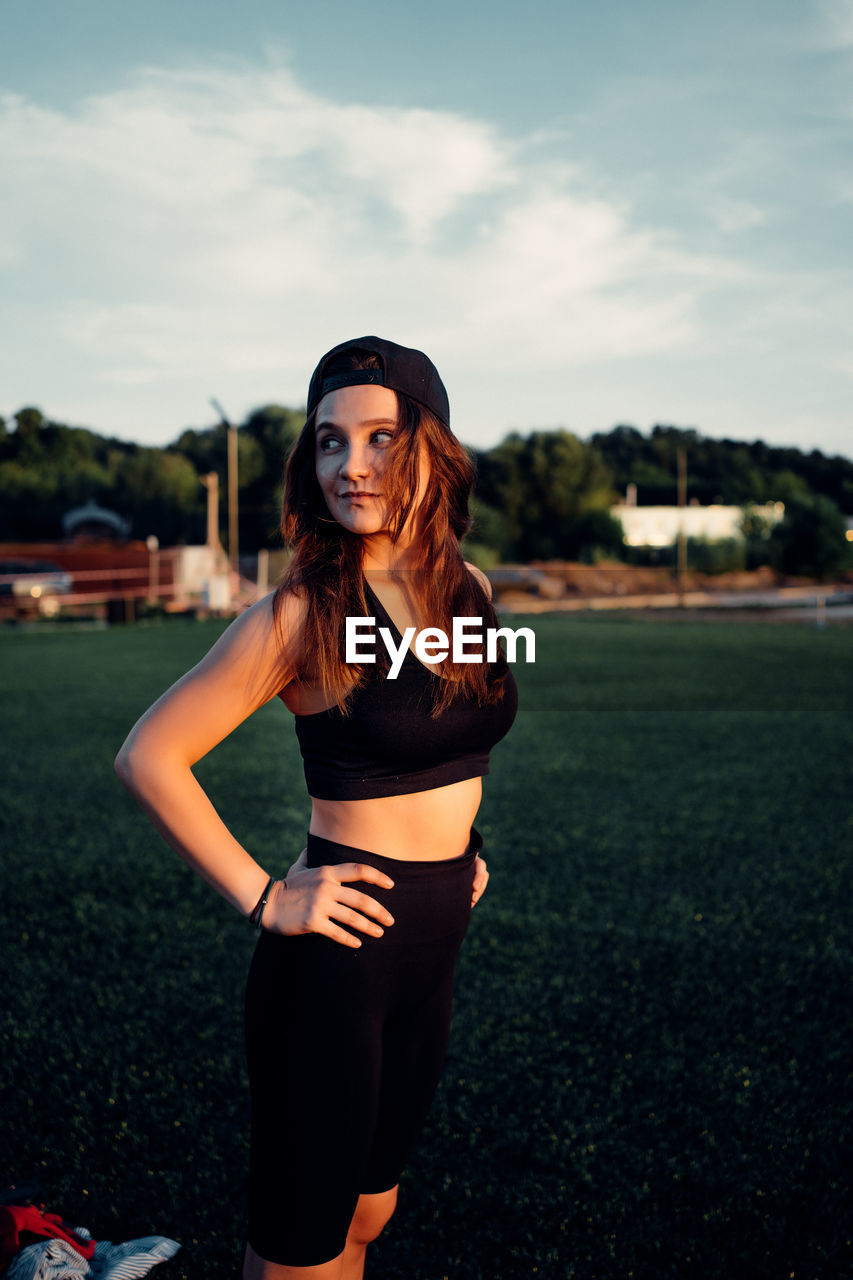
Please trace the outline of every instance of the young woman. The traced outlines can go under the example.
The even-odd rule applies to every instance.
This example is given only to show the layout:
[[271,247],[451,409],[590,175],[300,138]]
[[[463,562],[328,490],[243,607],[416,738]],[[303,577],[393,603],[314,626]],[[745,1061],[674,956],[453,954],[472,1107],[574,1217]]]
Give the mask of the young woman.
[[[207,655],[140,719],[117,756],[118,774],[177,852],[261,931],[246,987],[246,1037],[252,1096],[249,1229],[244,1268],[245,1280],[361,1280],[367,1244],[379,1234],[395,1208],[399,1175],[434,1095],[447,1042],[454,964],[470,915],[489,879],[474,822],[491,747],[508,731],[518,705],[515,684],[503,657],[490,663],[468,643],[465,662],[442,658],[436,628],[451,636],[454,617],[482,618],[482,631],[496,624],[485,577],[463,561],[458,542],[467,529],[473,466],[450,430],[447,391],[424,353],[371,336],[343,343],[322,358],[309,385],[307,422],[287,464],[282,528],[294,556],[280,588],[241,615]],[[282,880],[271,878],[227,830],[191,772],[192,766],[256,709],[277,694],[294,714],[312,806],[307,846]],[[359,661],[346,663],[347,618],[362,618]]]

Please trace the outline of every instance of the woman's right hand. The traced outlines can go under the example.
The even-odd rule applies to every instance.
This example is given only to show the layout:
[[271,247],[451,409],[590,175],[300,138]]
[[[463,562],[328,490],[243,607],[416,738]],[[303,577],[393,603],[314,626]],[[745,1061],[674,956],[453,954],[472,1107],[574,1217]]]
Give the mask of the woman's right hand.
[[393,917],[381,904],[367,894],[348,887],[348,882],[360,881],[386,888],[393,888],[393,881],[381,871],[367,864],[348,863],[307,868],[307,850],[303,849],[297,862],[291,867],[284,882],[275,881],[263,917],[263,927],[271,932],[287,935],[310,933],[323,934],[342,944],[356,949],[362,945],[362,940],[341,926],[346,925],[372,937],[381,937],[385,928],[394,924]]

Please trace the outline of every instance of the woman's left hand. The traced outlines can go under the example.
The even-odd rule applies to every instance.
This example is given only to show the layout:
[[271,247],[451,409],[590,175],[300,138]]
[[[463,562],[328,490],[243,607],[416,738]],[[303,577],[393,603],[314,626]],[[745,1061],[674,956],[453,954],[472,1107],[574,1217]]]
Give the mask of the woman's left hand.
[[475,858],[474,871],[473,889],[471,907],[475,906],[485,890],[489,879],[489,874],[485,860],[479,855]]

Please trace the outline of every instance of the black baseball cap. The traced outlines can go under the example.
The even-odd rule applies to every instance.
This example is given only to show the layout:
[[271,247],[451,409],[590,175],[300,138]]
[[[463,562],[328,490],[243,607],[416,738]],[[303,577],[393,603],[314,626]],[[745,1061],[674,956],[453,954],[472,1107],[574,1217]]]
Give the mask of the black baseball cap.
[[[341,343],[323,356],[312,375],[308,391],[307,414],[312,413],[324,395],[345,386],[377,384],[407,395],[431,411],[445,425],[449,427],[449,402],[447,392],[435,366],[423,352],[372,336],[366,336]],[[365,351],[378,357],[381,368],[351,369],[325,375],[323,370],[332,358],[349,351]]]

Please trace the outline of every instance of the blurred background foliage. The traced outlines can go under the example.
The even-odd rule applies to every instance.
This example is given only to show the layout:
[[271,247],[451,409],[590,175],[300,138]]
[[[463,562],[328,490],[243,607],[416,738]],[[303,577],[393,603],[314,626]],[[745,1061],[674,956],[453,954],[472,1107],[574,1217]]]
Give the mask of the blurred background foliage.
[[[768,564],[784,573],[828,577],[850,564],[843,513],[853,513],[853,461],[793,448],[706,438],[695,430],[657,424],[647,435],[624,423],[585,441],[564,428],[511,433],[491,449],[472,450],[478,469],[473,528],[465,547],[469,557],[486,569],[500,562],[563,559],[592,563],[605,559],[665,563],[671,551],[628,548],[611,509],[632,484],[640,506],[675,503],[678,449],[686,450],[688,501],[743,506],[744,539],[692,544],[690,564],[701,572],[722,572]],[[8,423],[0,418],[0,540],[51,540],[61,537],[61,516],[91,499],[128,519],[135,539],[156,535],[162,546],[205,541],[205,490],[201,477],[216,471],[223,494],[226,486],[227,431],[224,424],[186,430],[167,447],[144,446],[49,420],[36,407],[24,407]],[[240,547],[246,553],[280,546],[279,517],[284,461],[304,422],[303,412],[270,403],[251,412],[238,430]],[[766,502],[785,503],[785,520],[772,529],[755,507]]]

